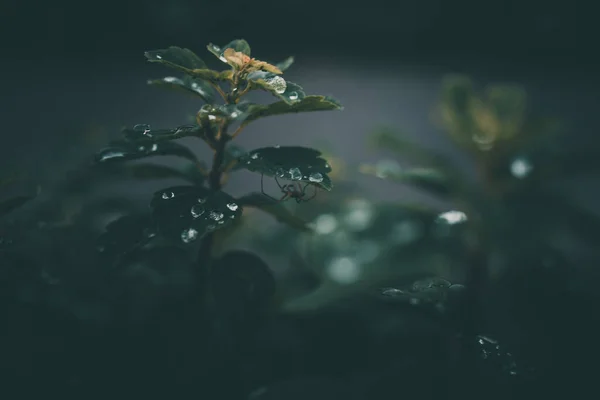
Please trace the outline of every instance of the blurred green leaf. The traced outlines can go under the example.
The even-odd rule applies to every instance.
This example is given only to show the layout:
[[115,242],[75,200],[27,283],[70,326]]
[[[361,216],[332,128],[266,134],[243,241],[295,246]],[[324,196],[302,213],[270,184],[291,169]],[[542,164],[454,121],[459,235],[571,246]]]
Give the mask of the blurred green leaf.
[[308,232],[312,231],[307,222],[301,218],[294,215],[287,209],[283,203],[274,200],[261,193],[254,192],[241,197],[237,199],[237,202],[244,207],[250,207],[257,208],[275,217],[278,221],[298,230]]
[[99,251],[105,255],[112,257],[118,257],[127,253],[149,242],[156,234],[152,220],[146,215],[129,215],[120,218],[110,223],[106,226],[105,231],[98,239],[98,245]]
[[212,87],[204,81],[186,76],[182,78],[169,76],[164,78],[148,80],[148,85],[167,88],[185,92],[185,93],[192,94],[201,98],[208,103],[213,103],[215,100],[215,93]]
[[280,70],[283,72],[284,72],[290,68],[294,62],[295,60],[293,56],[290,56],[284,60],[274,65]]
[[31,200],[35,198],[35,196],[17,196],[1,201],[0,202],[0,216],[3,216],[20,207]]
[[251,151],[239,159],[240,166],[251,171],[265,175],[292,181],[303,182],[314,185],[329,191],[332,189],[332,183],[327,173],[331,172],[331,167],[326,160],[321,157],[321,152],[315,149],[297,146],[282,146],[278,147],[269,147],[256,149]]
[[458,174],[452,162],[446,157],[428,149],[425,149],[413,141],[404,139],[394,130],[386,127],[380,127],[371,134],[368,139],[370,145],[375,149],[388,151],[396,154],[405,159],[443,169],[445,171],[455,171],[454,174]]
[[397,171],[383,171],[375,165],[363,164],[360,168],[360,172],[367,174],[374,175],[380,178],[408,184],[429,192],[438,196],[447,196],[454,191],[451,183],[445,175],[436,169],[426,168],[413,168]]
[[249,110],[248,115],[243,122],[244,125],[249,123],[257,119],[265,117],[290,113],[308,112],[315,111],[342,110],[343,106],[336,100],[330,97],[324,96],[311,95],[304,98],[300,101],[290,104],[288,102],[282,101],[277,102],[267,105],[257,105]]

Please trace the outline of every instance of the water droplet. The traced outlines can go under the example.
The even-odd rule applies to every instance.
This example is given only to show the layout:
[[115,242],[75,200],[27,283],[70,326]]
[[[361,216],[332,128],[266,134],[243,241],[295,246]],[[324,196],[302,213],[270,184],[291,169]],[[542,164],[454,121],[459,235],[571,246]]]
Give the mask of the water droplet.
[[347,212],[344,217],[344,223],[347,229],[354,232],[362,231],[369,227],[373,221],[375,216],[375,211],[373,205],[365,199],[356,199],[349,202],[347,206]]
[[528,176],[531,171],[533,167],[529,161],[523,158],[517,158],[512,162],[510,166],[510,170],[512,175],[517,178],[522,179]]
[[197,218],[201,216],[205,211],[201,205],[199,204],[192,206],[191,211],[192,216],[195,218]]
[[215,230],[217,228],[216,225],[214,225],[210,224],[212,225],[207,225],[206,230],[206,231],[210,232]]
[[150,125],[146,124],[138,124],[134,126],[133,129],[136,133],[142,133],[140,134],[145,135],[149,136],[151,131]]
[[310,182],[314,182],[319,183],[323,181],[324,179],[322,174],[318,172],[310,174],[309,179]]
[[259,158],[259,157],[258,153],[253,153],[250,158],[255,160]]
[[218,118],[214,115],[210,114],[209,116],[208,114],[208,119],[211,120],[215,120]]
[[111,148],[104,150],[97,155],[96,158],[98,162],[103,162],[107,161],[111,159],[122,158],[126,157],[127,153],[121,150],[117,149],[109,149]]
[[221,55],[220,57],[219,55],[219,58],[222,62],[226,63],[228,62],[226,58],[225,57]]
[[275,175],[280,178],[284,178],[286,176],[286,172],[282,168],[278,168],[276,171]]
[[265,82],[278,94],[282,94],[286,91],[287,85],[286,80],[279,76],[274,76],[269,78],[265,79]]
[[282,147],[280,145],[276,145],[275,144],[274,148],[278,149]]
[[323,214],[318,216],[314,222],[315,232],[318,234],[322,234],[324,235],[329,234],[335,231],[338,225],[336,217],[332,214]]
[[236,111],[233,111],[230,115],[230,117],[235,119],[236,118],[240,115],[240,113]]
[[141,152],[145,151],[145,147],[144,146],[140,146],[139,145],[138,150]]
[[334,281],[340,284],[349,284],[353,283],[357,281],[360,275],[360,267],[352,258],[348,257],[339,257],[332,260],[327,267],[327,271],[330,278]]
[[405,296],[407,293],[399,289],[395,288],[385,288],[381,290],[381,294],[385,296],[392,297],[394,297]]
[[162,56],[161,56],[157,54],[155,57],[160,60],[162,59]]
[[197,201],[199,204],[203,204],[206,203],[207,199],[205,198],[198,198]]
[[154,143],[151,148],[152,153],[153,152],[157,151],[158,147],[159,146],[155,143]]
[[209,214],[209,218],[214,220],[217,221],[221,220],[224,216],[224,214],[220,212],[216,211],[211,211]]
[[164,77],[163,80],[164,82],[171,83],[178,82],[179,80],[178,78],[170,76],[166,77]]
[[298,98],[299,97],[297,92],[293,91],[294,92],[290,92],[289,96],[288,96],[290,100],[297,100]]
[[290,179],[293,180],[301,180],[302,178],[302,174],[299,168],[291,168],[289,171]]
[[464,212],[453,210],[451,211],[445,212],[438,215],[436,221],[440,223],[445,223],[451,225],[462,223],[467,221],[467,216]]
[[236,211],[239,207],[236,203],[228,203],[227,206],[228,209],[232,211]]
[[190,229],[185,229],[181,234],[181,240],[185,243],[189,243],[197,239],[198,237],[198,231],[192,228],[188,228]]
[[161,197],[166,200],[169,199],[173,198],[176,195],[172,192],[163,192],[162,196]]

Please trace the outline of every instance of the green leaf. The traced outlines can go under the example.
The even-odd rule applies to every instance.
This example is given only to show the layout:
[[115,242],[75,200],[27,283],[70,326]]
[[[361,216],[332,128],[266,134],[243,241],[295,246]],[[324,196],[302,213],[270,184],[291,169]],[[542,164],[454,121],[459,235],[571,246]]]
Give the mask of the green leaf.
[[171,129],[158,129],[154,130],[147,124],[138,124],[131,128],[123,128],[122,133],[127,141],[140,143],[143,142],[148,143],[169,140],[173,140],[191,136],[202,137],[204,133],[202,127],[195,125],[184,125]]
[[448,196],[453,190],[448,178],[438,170],[429,168],[413,168],[406,170],[400,170],[386,169],[379,165],[373,165],[363,164],[360,169],[362,173],[374,175],[380,178],[408,184],[432,193],[439,196]]
[[277,102],[267,105],[257,105],[248,110],[248,115],[244,120],[243,124],[247,124],[257,119],[269,116],[291,113],[337,110],[342,110],[343,106],[336,100],[327,96],[312,95],[304,98],[301,101],[290,104],[284,101]]
[[147,157],[160,156],[176,156],[188,159],[195,162],[197,161],[196,155],[187,147],[177,143],[164,141],[162,142],[138,142],[116,141],[111,143],[109,147],[98,152],[95,156],[95,163],[102,164],[120,162],[134,160]]
[[185,243],[191,243],[208,233],[227,226],[242,215],[242,209],[233,197],[221,191],[212,191],[206,188],[198,186],[174,186],[159,191],[155,193],[150,205],[160,233],[168,238]]
[[280,70],[283,72],[284,72],[290,68],[293,64],[295,60],[293,56],[290,56],[284,60],[274,65]]
[[141,164],[129,164],[125,165],[126,170],[124,171],[130,176],[135,179],[144,180],[148,180],[167,179],[176,178],[185,180],[191,183],[198,183],[198,176],[191,176],[191,171],[198,170],[195,165],[189,170],[181,170],[177,168],[165,165],[148,163]]
[[261,193],[254,192],[241,197],[237,199],[238,204],[245,207],[250,207],[257,208],[275,217],[278,221],[290,226],[291,227],[302,231],[311,232],[312,230],[306,221],[301,218],[294,215],[285,207],[283,203],[274,200]]
[[20,207],[34,198],[36,196],[26,196],[18,196],[7,199],[0,202],[0,216],[3,216]]
[[190,70],[203,69],[207,69],[206,64],[197,55],[187,48],[183,48],[172,46],[166,49],[160,49],[145,52],[145,56],[149,62],[153,62],[160,63],[179,70],[186,72]]
[[120,218],[110,223],[106,226],[105,231],[98,239],[98,250],[103,254],[112,257],[118,257],[138,248],[151,241],[156,236],[156,230],[151,219],[146,215],[129,215]]
[[208,103],[213,103],[215,100],[215,96],[214,89],[203,80],[191,78],[190,76],[185,76],[181,78],[169,76],[159,79],[147,80],[149,85],[161,87],[185,92],[199,97]]
[[222,61],[225,62],[223,58],[223,54],[226,49],[231,48],[235,50],[236,52],[240,52],[250,57],[251,55],[251,50],[250,46],[246,40],[242,39],[237,39],[232,41],[224,46],[220,47],[211,43],[207,45],[207,49],[218,58]]
[[310,148],[295,146],[282,146],[278,147],[269,147],[256,149],[243,156],[239,160],[240,166],[251,171],[266,175],[293,181],[302,182],[317,186],[329,191],[332,189],[332,183],[330,177],[326,174],[331,172],[331,167],[326,160],[321,157],[321,153],[317,150]]
[[264,71],[254,71],[247,75],[248,81],[252,84],[254,88],[260,88],[269,92],[286,103],[289,104],[293,104],[302,101],[306,96],[306,95],[301,86],[285,80],[282,76]]

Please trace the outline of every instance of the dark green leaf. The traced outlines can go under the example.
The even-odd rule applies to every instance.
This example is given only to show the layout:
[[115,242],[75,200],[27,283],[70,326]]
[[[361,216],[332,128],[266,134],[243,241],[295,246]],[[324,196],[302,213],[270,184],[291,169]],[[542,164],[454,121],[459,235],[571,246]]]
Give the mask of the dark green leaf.
[[207,233],[227,226],[235,219],[241,217],[242,209],[231,196],[221,191],[212,191],[206,188],[198,186],[174,186],[156,192],[151,202],[151,208],[160,233],[169,238],[187,243],[193,242]]
[[293,104],[302,101],[306,96],[306,95],[301,86],[291,82],[287,82],[284,78],[279,75],[264,71],[256,71],[249,73],[247,78],[252,84],[254,87],[264,89],[288,104]]
[[243,123],[246,124],[259,118],[276,115],[291,113],[318,111],[338,110],[342,110],[343,106],[336,100],[330,97],[324,96],[312,95],[304,98],[301,101],[290,104],[284,101],[280,101],[267,105],[256,105],[248,110],[248,114]]
[[147,80],[149,85],[167,88],[186,92],[198,96],[208,103],[213,103],[215,100],[215,94],[213,88],[203,80],[191,78],[190,76],[185,76],[181,78],[169,76],[159,79]]
[[232,41],[224,46],[220,47],[211,43],[206,47],[210,52],[223,61],[222,56],[223,58],[223,53],[226,49],[231,48],[235,50],[236,52],[240,52],[248,56],[251,56],[251,49],[247,41],[241,39],[237,39]]
[[293,56],[290,56],[284,60],[274,65],[281,71],[284,72],[289,69],[294,62],[295,61]]
[[109,257],[120,256],[133,250],[149,242],[156,234],[156,230],[150,217],[145,215],[139,215],[131,216],[122,217],[112,222],[106,226],[105,231],[98,239],[98,250]]
[[184,125],[171,129],[158,129],[154,130],[147,124],[138,124],[131,128],[126,128],[121,131],[126,139],[127,140],[133,142],[153,142],[179,139],[185,137],[195,136],[200,137],[203,135],[203,129],[197,125]]
[[162,142],[155,142],[141,141],[136,143],[124,141],[117,141],[111,143],[109,147],[96,154],[95,159],[96,163],[101,163],[101,164],[126,161],[155,156],[176,156],[185,158],[195,162],[197,161],[196,155],[187,147],[177,143],[164,141]]
[[125,165],[126,171],[132,177],[136,179],[145,180],[165,179],[174,178],[182,179],[192,183],[198,183],[197,176],[190,176],[191,172],[199,169],[194,165],[189,171],[181,170],[177,168],[164,165],[148,163],[142,164],[129,164]]
[[250,207],[257,208],[271,215],[281,222],[301,231],[312,231],[307,222],[301,218],[294,215],[285,207],[283,203],[274,200],[261,193],[254,192],[241,197],[237,199],[238,204],[245,207]]
[[157,62],[182,71],[187,72],[188,70],[207,69],[206,64],[194,53],[189,49],[172,46],[170,48],[148,51],[145,52],[145,57],[151,62]]
[[0,216],[7,214],[17,208],[23,205],[34,198],[36,196],[17,196],[0,202]]
[[305,182],[322,188],[328,191],[332,189],[332,183],[327,173],[331,172],[331,168],[327,161],[321,157],[321,152],[315,149],[296,146],[282,146],[280,147],[270,147],[253,150],[239,159],[240,166],[251,171],[265,175],[300,182]]

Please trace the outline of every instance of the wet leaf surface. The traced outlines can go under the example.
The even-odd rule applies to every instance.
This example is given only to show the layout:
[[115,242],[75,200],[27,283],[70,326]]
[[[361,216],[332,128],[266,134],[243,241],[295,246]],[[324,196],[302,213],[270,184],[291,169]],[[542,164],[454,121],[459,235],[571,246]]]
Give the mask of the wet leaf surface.
[[291,211],[285,207],[284,203],[277,202],[261,193],[256,192],[248,194],[237,199],[239,204],[244,207],[252,207],[257,208],[275,217],[278,221],[301,231],[312,232],[312,230],[305,220],[291,213]]
[[139,124],[131,128],[123,128],[122,133],[127,141],[136,142],[153,142],[178,139],[193,136],[202,136],[203,131],[201,127],[197,125],[184,125],[171,129],[151,129],[150,125],[146,124]]
[[343,106],[336,100],[330,97],[312,95],[304,97],[301,101],[291,103],[284,101],[277,102],[267,105],[256,105],[250,108],[246,117],[243,122],[245,125],[257,119],[270,116],[292,113],[319,111],[342,110]]
[[237,39],[230,42],[223,46],[219,46],[211,43],[207,45],[207,49],[214,55],[218,58],[222,60],[223,53],[226,49],[230,48],[236,51],[236,52],[240,52],[248,56],[251,56],[251,50],[250,46],[246,40],[242,39]]
[[151,208],[160,233],[169,238],[186,244],[191,243],[208,233],[227,226],[235,219],[241,217],[242,207],[238,205],[235,199],[222,191],[213,192],[206,188],[195,186],[174,186],[159,191],[155,193],[151,202]]
[[113,141],[109,147],[102,150],[95,155],[95,162],[101,164],[116,163],[126,161],[135,160],[148,157],[161,156],[178,156],[196,162],[197,160],[196,155],[187,147],[177,143],[171,142],[140,142],[136,143],[124,141]]
[[172,46],[171,47],[164,49],[153,50],[145,52],[145,56],[149,62],[154,62],[159,63],[184,71],[198,69],[206,69],[207,67],[205,63],[197,55],[187,48],[183,48]]
[[256,149],[251,151],[246,155],[242,156],[239,160],[240,165],[244,168],[264,175],[288,180],[307,183],[324,189],[330,191],[332,188],[332,183],[327,173],[331,172],[331,167],[326,160],[321,157],[321,153],[317,150],[310,148],[295,146],[281,146],[279,147],[269,147]]
[[181,78],[170,76],[164,78],[147,80],[148,85],[167,88],[198,96],[206,102],[211,103],[215,101],[215,93],[213,88],[203,80],[193,78],[189,76],[185,76]]
[[156,234],[156,230],[149,215],[132,215],[122,217],[110,223],[106,226],[105,231],[98,239],[98,250],[105,255],[111,257],[119,257],[149,242]]
[[247,79],[251,82],[254,88],[259,88],[269,92],[287,104],[293,104],[302,101],[306,96],[306,94],[300,85],[287,81],[281,76],[270,72],[262,71],[254,71],[248,75]]

